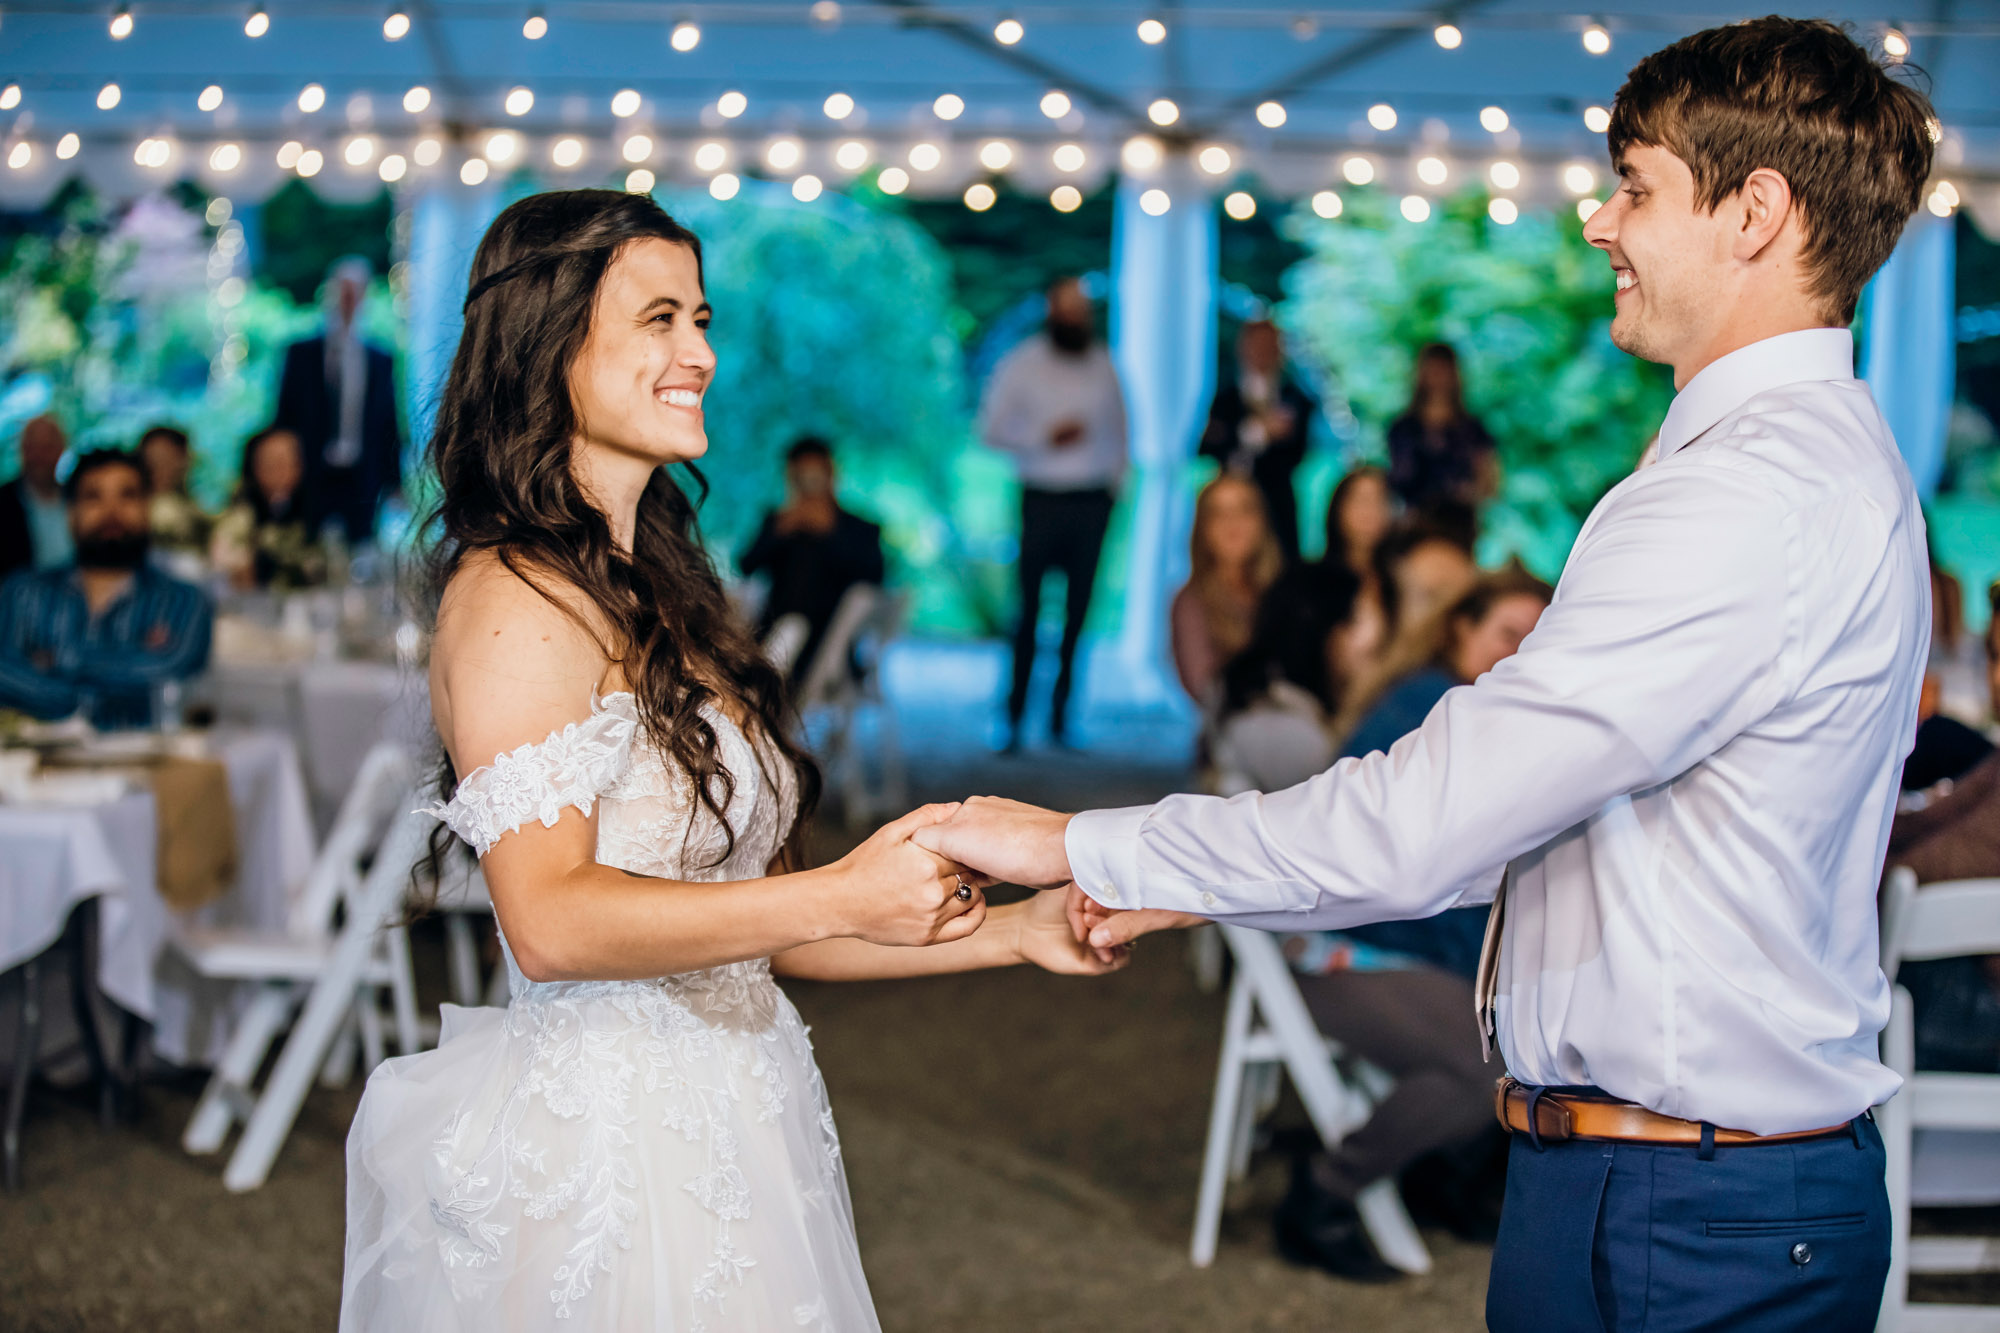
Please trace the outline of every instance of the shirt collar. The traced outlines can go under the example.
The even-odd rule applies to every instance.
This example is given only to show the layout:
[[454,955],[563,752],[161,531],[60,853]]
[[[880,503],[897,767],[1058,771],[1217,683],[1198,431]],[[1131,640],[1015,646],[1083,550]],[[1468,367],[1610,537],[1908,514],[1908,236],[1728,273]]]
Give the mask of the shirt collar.
[[1816,328],[1785,333],[1755,342],[1717,359],[1698,373],[1675,397],[1660,428],[1658,458],[1662,461],[1756,395],[1784,385],[1809,381],[1853,379],[1852,333],[1846,328]]

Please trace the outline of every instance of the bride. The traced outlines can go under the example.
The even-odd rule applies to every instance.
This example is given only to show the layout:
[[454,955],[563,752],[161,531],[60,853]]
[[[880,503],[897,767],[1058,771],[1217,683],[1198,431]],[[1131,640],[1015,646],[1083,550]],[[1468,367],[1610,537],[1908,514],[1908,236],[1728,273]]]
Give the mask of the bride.
[[862,1269],[834,1125],[802,1022],[772,976],[848,979],[922,975],[1031,961],[1061,973],[1106,971],[1074,938],[1054,892],[988,911],[977,880],[910,841],[954,807],[929,806],[888,825],[833,865],[800,870],[798,824],[817,791],[816,773],[789,734],[779,678],[735,619],[695,533],[691,504],[663,468],[706,452],[701,400],[715,370],[698,240],[644,195],[584,189],[529,197],[504,210],[481,242],[431,448],[443,491],[430,694],[446,756],[435,813],[480,856],[507,952],[513,999],[506,1011],[447,1009],[440,1047],[377,1068],[351,1130],[342,1330],[876,1330]]

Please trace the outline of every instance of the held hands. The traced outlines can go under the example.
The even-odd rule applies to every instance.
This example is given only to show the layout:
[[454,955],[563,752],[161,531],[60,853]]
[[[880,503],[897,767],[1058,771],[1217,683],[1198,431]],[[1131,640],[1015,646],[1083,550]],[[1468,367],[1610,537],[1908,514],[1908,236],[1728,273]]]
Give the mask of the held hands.
[[994,928],[998,929],[1001,912],[1015,931],[1015,948],[1021,960],[1058,974],[1095,976],[1121,969],[1129,960],[1129,951],[1122,947],[1099,949],[1089,946],[1074,929],[1069,908],[1069,895],[1063,891],[1041,891],[1024,901],[996,910]]
[[1002,881],[1038,888],[1062,886],[1072,879],[1064,840],[1070,816],[1011,800],[989,797],[973,797],[938,819],[925,821],[912,835],[917,845],[939,856],[978,869],[993,882]]
[[[992,881],[920,846],[911,835],[951,818],[959,808],[956,804],[926,805],[885,826],[827,870],[832,912],[841,933],[882,945],[921,946],[960,940],[976,932],[987,916],[983,888]],[[971,891],[969,898],[961,901],[958,892],[960,872]]]
[[1187,928],[1207,924],[1207,919],[1196,915],[1161,909],[1116,910],[1100,904],[1072,883],[1064,893],[1066,917],[1076,941],[1087,945],[1101,964],[1129,955],[1131,942],[1140,936],[1161,930]]

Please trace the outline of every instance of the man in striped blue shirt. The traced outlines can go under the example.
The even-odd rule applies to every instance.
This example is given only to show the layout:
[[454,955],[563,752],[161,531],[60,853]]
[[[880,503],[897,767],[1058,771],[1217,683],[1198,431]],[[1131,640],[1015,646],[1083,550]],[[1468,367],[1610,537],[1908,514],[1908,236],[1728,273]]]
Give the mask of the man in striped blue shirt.
[[145,475],[133,455],[104,449],[81,457],[64,486],[75,549],[75,561],[53,569],[18,573],[0,588],[0,709],[15,709],[46,720],[81,713],[101,729],[141,727],[154,721],[156,687],[193,676],[205,668],[210,648],[212,609],[205,593],[154,568],[148,561],[148,499]]

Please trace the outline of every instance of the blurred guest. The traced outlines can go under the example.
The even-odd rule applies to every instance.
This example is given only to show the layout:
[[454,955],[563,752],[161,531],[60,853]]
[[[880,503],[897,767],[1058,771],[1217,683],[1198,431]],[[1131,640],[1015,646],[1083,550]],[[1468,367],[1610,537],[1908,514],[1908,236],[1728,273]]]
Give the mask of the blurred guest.
[[64,487],[75,561],[53,569],[18,572],[0,588],[0,708],[13,708],[46,720],[81,712],[94,725],[106,729],[149,725],[154,718],[156,689],[195,676],[207,663],[212,608],[200,589],[169,576],[149,564],[148,499],[145,471],[133,455],[109,450],[86,453],[77,462]]
[[1457,354],[1449,344],[1431,343],[1418,353],[1411,400],[1404,414],[1389,426],[1390,485],[1419,522],[1447,533],[1469,549],[1476,533],[1476,507],[1497,490],[1496,445],[1482,423],[1466,409]]
[[380,502],[400,487],[402,443],[398,426],[392,358],[388,353],[363,343],[360,330],[362,308],[371,274],[367,260],[348,257],[332,267],[325,286],[326,328],[322,335],[292,344],[285,354],[274,424],[292,432],[302,447],[305,477],[303,522],[315,537],[329,522],[337,525],[350,545],[372,540]]
[[1248,644],[1263,595],[1284,567],[1279,545],[1268,524],[1260,491],[1244,477],[1225,473],[1212,481],[1197,495],[1190,541],[1190,579],[1174,596],[1170,610],[1170,642],[1177,673],[1188,694],[1206,710],[1215,707],[1222,666]]
[[138,454],[150,487],[149,524],[152,540],[157,547],[179,550],[206,551],[211,519],[187,491],[192,459],[189,437],[184,431],[169,425],[154,425],[139,438]]
[[271,425],[250,438],[244,446],[239,485],[233,502],[216,521],[211,544],[211,563],[238,589],[309,587],[325,581],[326,564],[322,549],[314,542],[304,495],[307,467],[299,437],[289,429]]
[[1394,498],[1383,469],[1365,464],[1349,471],[1335,487],[1327,509],[1325,560],[1345,567],[1360,583],[1356,606],[1348,633],[1347,650],[1356,665],[1377,659],[1385,647],[1389,631],[1389,611],[1376,561],[1376,553],[1395,526]]
[[1287,563],[1299,559],[1299,534],[1294,474],[1305,455],[1315,403],[1286,373],[1280,331],[1268,319],[1245,321],[1238,333],[1235,379],[1216,390],[1200,446],[1201,454],[1219,460],[1225,471],[1249,477],[1263,495],[1268,521]]
[[[1364,1188],[1435,1153],[1450,1186],[1431,1190],[1426,1211],[1463,1236],[1490,1241],[1498,1226],[1499,1192],[1477,1170],[1489,1156],[1480,1143],[1492,1130],[1493,1076],[1462,1016],[1475,1005],[1474,987],[1488,908],[1451,909],[1423,921],[1383,923],[1348,931],[1284,936],[1283,947],[1299,976],[1299,989],[1322,1032],[1393,1077],[1393,1087],[1366,1122],[1332,1149],[1317,1151],[1299,1165],[1276,1220],[1279,1245],[1286,1257],[1353,1278],[1385,1278],[1393,1274],[1372,1246],[1353,1202]],[[1379,696],[1344,753],[1351,756],[1386,748],[1416,727],[1449,689],[1474,681],[1516,651],[1553,595],[1548,586],[1517,570],[1487,575],[1430,622],[1427,655]]]
[[790,666],[795,680],[809,669],[835,613],[849,589],[858,584],[881,584],[885,567],[879,526],[848,512],[838,504],[835,493],[835,470],[830,447],[821,439],[805,436],[792,445],[785,458],[786,504],[767,513],[756,536],[738,562],[744,576],[766,575],[771,583],[758,630],[766,635],[780,617],[800,614],[809,626],[808,638]]
[[1336,736],[1351,735],[1368,704],[1379,697],[1388,684],[1426,653],[1437,615],[1473,586],[1479,574],[1467,550],[1455,540],[1420,525],[1396,531],[1378,545],[1376,586],[1386,625],[1386,634],[1373,654],[1364,654],[1344,637],[1335,641],[1342,656],[1341,670],[1352,685],[1345,693],[1334,724]]
[[44,414],[25,422],[19,436],[21,471],[17,479],[0,487],[0,579],[20,568],[51,569],[67,564],[72,555],[68,514],[56,473],[67,446],[67,437],[54,417]]
[[1345,682],[1339,677],[1334,642],[1352,614],[1357,582],[1337,565],[1291,566],[1270,586],[1260,604],[1249,643],[1223,668],[1221,702],[1211,753],[1218,786],[1227,794],[1243,790],[1281,790],[1323,770],[1338,751],[1330,724]]
[[1103,541],[1127,458],[1127,423],[1124,396],[1108,350],[1098,341],[1091,303],[1076,278],[1062,278],[1048,288],[1045,331],[1010,352],[995,369],[980,412],[980,434],[987,445],[1013,455],[1022,487],[1022,528],[1017,566],[1020,612],[1013,638],[1012,680],[1007,703],[1007,750],[1017,749],[1035,661],[1043,580],[1050,571],[1061,571],[1067,584],[1064,623],[1049,726],[1055,742],[1065,744],[1075,655],[1088,610]]
[[1931,583],[1932,635],[1928,673],[1936,678],[1934,711],[1965,724],[1983,724],[1989,717],[1984,686],[1985,663],[1978,637],[1967,629],[1963,589],[1961,583],[1939,559],[1934,544],[1928,550]]

